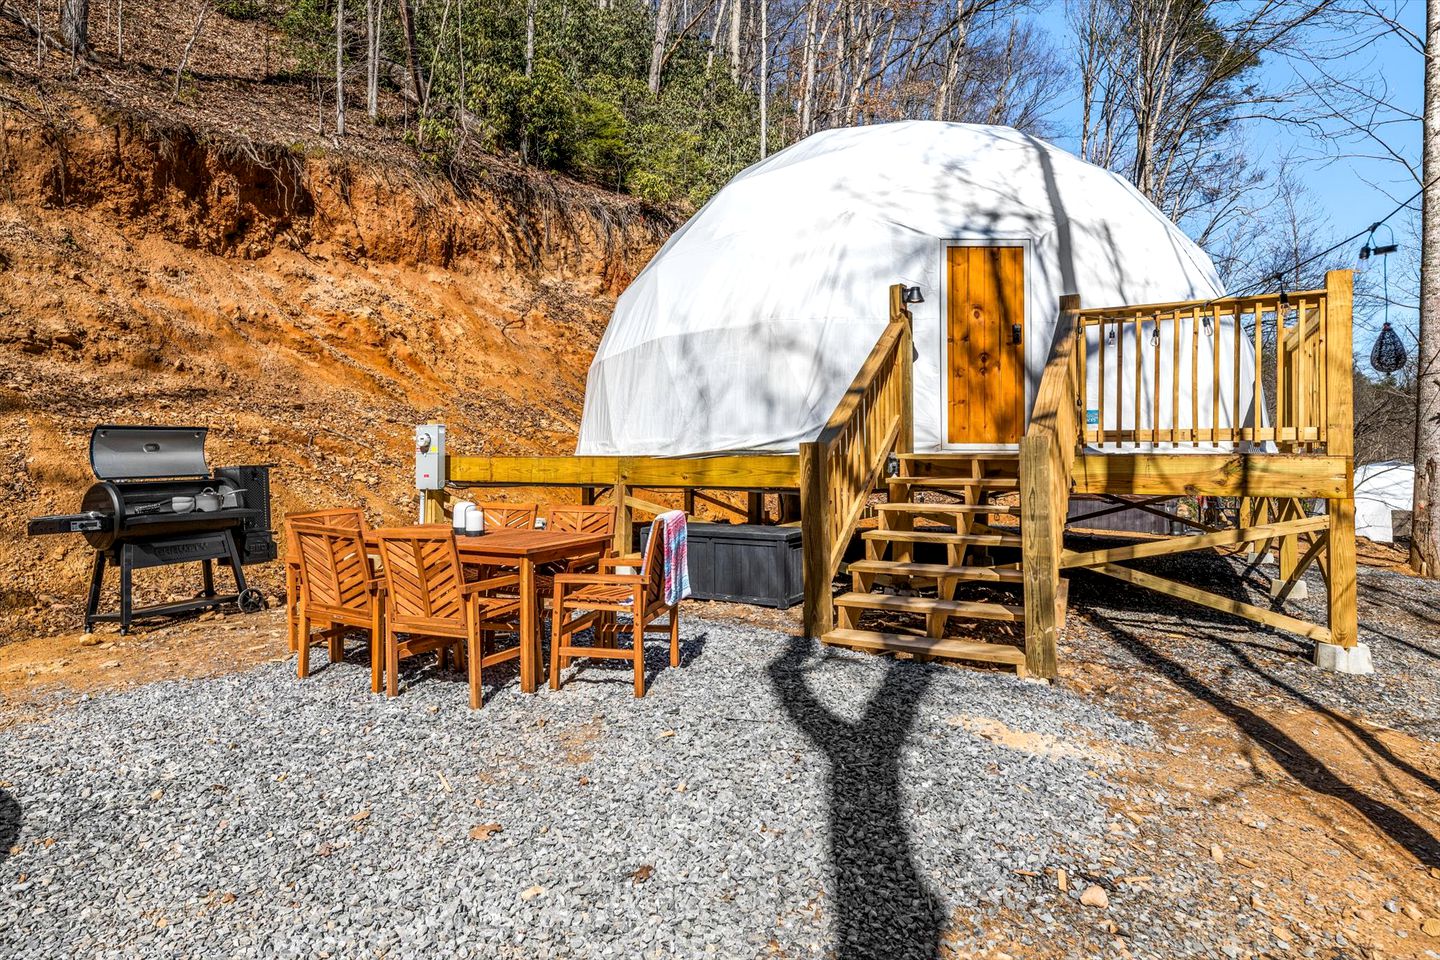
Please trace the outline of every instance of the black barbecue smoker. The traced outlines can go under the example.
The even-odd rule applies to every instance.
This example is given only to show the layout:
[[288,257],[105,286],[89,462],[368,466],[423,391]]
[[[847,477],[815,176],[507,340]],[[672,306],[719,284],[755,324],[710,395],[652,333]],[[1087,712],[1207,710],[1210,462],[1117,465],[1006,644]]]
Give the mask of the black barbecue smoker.
[[[263,608],[263,595],[246,585],[243,566],[275,560],[278,553],[270,525],[269,467],[264,465],[209,468],[204,451],[208,427],[99,425],[91,431],[90,460],[97,481],[84,493],[78,513],[34,518],[28,524],[29,536],[82,533],[95,552],[85,618],[87,632],[97,622],[117,622],[125,634],[134,619],[175,615],[235,602],[244,613]],[[134,570],[190,562],[202,564],[203,590],[194,600],[139,608],[132,606],[132,574]],[[107,565],[119,570],[119,608],[113,612],[99,612]],[[235,593],[220,595],[215,591],[214,560],[227,561],[234,575]]]

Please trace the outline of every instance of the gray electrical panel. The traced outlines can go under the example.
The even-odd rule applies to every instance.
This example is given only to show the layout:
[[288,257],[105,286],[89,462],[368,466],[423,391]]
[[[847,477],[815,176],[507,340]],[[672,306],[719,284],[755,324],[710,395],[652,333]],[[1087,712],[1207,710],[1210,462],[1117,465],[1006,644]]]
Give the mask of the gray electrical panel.
[[417,490],[440,490],[445,487],[446,430],[443,424],[431,423],[419,425],[415,432],[415,482]]

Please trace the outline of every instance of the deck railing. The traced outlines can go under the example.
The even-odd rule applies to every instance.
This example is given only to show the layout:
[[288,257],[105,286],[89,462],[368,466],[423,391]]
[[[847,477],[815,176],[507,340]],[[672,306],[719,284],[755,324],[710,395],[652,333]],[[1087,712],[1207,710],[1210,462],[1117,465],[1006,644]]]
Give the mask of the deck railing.
[[1060,578],[1060,564],[1073,469],[1081,421],[1079,398],[1083,396],[1083,353],[1077,346],[1083,341],[1079,297],[1069,294],[1061,299],[1061,310],[1029,423],[1020,445],[1019,471],[1027,670],[1034,676],[1050,679],[1057,675],[1057,647],[1063,609]]
[[[1083,443],[1112,452],[1219,445],[1238,450],[1316,453],[1327,445],[1332,367],[1326,361],[1337,275],[1330,275],[1325,289],[1222,299],[1081,310],[1084,334],[1078,341]],[[1349,377],[1349,357],[1342,368]]]
[[804,612],[806,635],[819,637],[830,630],[834,622],[831,585],[855,529],[865,513],[868,499],[892,451],[910,452],[913,447],[912,389],[913,339],[910,314],[903,301],[903,286],[890,288],[890,321],[816,440],[800,444],[800,481],[805,603]]

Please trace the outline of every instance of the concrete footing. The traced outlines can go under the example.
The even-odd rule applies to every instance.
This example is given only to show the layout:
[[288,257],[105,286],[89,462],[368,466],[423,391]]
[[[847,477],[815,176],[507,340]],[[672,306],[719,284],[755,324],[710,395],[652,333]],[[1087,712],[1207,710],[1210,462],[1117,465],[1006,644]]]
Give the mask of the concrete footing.
[[[1301,579],[1296,582],[1287,599],[1292,600],[1308,600],[1308,586],[1305,580]],[[1270,596],[1273,598],[1278,596],[1284,584],[1284,579],[1277,577],[1270,582]]]
[[1355,675],[1369,675],[1374,673],[1373,663],[1370,649],[1367,644],[1361,644],[1348,648],[1325,642],[1318,642],[1315,647],[1313,661],[1320,669],[1332,672]]

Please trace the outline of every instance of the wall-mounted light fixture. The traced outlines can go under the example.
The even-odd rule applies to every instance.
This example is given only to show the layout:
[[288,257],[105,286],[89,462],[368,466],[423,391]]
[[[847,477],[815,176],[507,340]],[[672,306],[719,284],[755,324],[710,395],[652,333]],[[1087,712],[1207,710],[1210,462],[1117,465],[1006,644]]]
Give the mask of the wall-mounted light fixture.
[[923,296],[920,286],[911,286],[904,289],[903,302],[907,304],[917,304],[925,302]]

